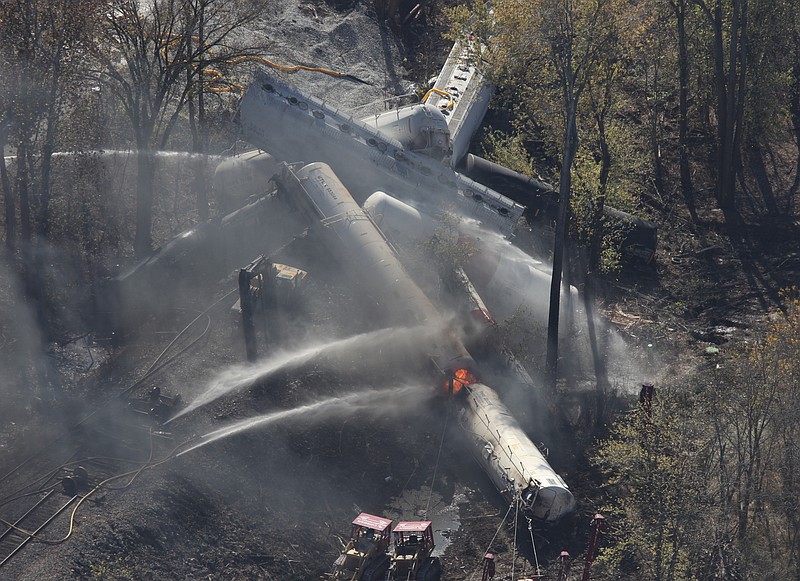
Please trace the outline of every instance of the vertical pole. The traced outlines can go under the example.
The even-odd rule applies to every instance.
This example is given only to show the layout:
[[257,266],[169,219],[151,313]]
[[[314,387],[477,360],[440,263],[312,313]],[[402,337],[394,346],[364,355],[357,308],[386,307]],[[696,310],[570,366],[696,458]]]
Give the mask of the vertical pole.
[[251,362],[255,361],[257,357],[257,347],[255,329],[253,318],[253,310],[252,297],[250,289],[250,280],[251,276],[248,269],[241,269],[239,272],[238,282],[242,317],[242,325],[246,348],[247,360]]
[[495,574],[495,568],[494,557],[492,553],[486,553],[484,557],[482,581],[488,581],[494,578]]
[[569,574],[571,566],[571,559],[570,554],[566,551],[562,551],[559,557],[560,563],[560,569],[558,577],[558,581],[567,581]]
[[275,267],[270,258],[266,258],[262,267],[261,299],[262,327],[265,339],[268,346],[276,341],[278,333],[277,327],[278,291],[278,286],[276,278],[278,273],[277,267]]
[[591,576],[591,569],[596,555],[596,551],[600,533],[605,524],[605,517],[601,514],[595,514],[592,527],[592,534],[586,557],[582,581],[589,581]]

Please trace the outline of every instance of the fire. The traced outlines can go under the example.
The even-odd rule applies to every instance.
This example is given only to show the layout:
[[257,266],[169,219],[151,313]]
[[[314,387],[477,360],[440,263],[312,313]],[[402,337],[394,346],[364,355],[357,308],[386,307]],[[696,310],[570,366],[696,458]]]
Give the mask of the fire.
[[455,371],[452,377],[445,381],[443,386],[446,392],[450,394],[456,394],[461,391],[462,387],[470,385],[477,381],[476,377],[467,369],[462,368]]

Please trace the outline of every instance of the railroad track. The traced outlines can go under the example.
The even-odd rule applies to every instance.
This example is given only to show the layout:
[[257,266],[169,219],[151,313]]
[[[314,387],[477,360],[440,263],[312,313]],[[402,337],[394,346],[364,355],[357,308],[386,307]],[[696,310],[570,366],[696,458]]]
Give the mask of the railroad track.
[[55,489],[47,492],[9,526],[0,537],[0,568],[2,567],[58,517],[78,501],[79,495],[75,494],[64,501]]
[[81,506],[85,510],[100,493],[128,487],[138,475],[157,460],[169,455],[167,448],[172,448],[171,437],[160,430],[158,423],[150,416],[120,400],[72,427],[69,431],[49,441],[46,447],[31,455],[21,464],[3,477],[4,490],[11,491],[0,498],[0,570],[12,561],[24,548],[33,543],[58,544],[67,540],[72,534],[75,515]]
[[[130,397],[149,380],[199,342],[209,331],[212,319],[208,314],[237,290],[222,296],[183,328],[163,350],[139,379],[118,393],[98,402],[94,410],[62,432],[42,435],[42,443],[13,468],[0,476],[0,568],[8,565],[30,543],[60,544],[71,536],[76,511],[101,490],[127,488],[142,471],[166,461],[176,450],[169,434],[163,432],[159,426],[180,404],[180,398],[164,397],[156,387],[144,398]],[[205,328],[193,339],[186,333],[205,319]]]

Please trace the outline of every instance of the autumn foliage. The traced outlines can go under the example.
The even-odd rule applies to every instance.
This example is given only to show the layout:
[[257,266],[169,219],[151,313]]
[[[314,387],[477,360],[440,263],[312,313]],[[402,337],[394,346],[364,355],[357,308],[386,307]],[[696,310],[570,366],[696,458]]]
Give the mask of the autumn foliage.
[[614,426],[613,434],[599,448],[595,460],[605,473],[606,512],[612,525],[611,538],[600,560],[604,579],[781,579],[796,578],[800,572],[800,411],[800,372],[796,363],[800,354],[800,300],[786,292],[783,309],[770,315],[761,339],[741,353],[722,357],[685,384],[661,385],[651,412],[636,408]]

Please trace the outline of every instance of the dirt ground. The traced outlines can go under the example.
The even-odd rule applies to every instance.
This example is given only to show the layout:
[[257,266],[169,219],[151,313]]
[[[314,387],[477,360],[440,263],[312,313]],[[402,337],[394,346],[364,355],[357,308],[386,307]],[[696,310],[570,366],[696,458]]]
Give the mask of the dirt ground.
[[[35,542],[2,570],[8,578],[155,579],[194,578],[224,579],[316,579],[328,569],[338,553],[340,539],[349,533],[349,523],[361,510],[406,519],[430,518],[437,522],[447,579],[466,579],[480,567],[482,556],[497,532],[492,548],[500,561],[499,572],[509,568],[513,544],[513,515],[503,523],[507,508],[463,447],[460,433],[446,420],[448,411],[443,402],[429,397],[433,390],[427,385],[410,393],[420,401],[394,402],[362,413],[303,418],[224,439],[142,472],[125,490],[102,490],[79,510],[71,538],[55,547]],[[152,426],[159,432],[169,432],[169,438],[154,437],[153,460],[168,455],[172,446],[235,420],[346,393],[413,382],[417,371],[402,358],[387,357],[383,349],[394,349],[401,355],[414,350],[391,341],[311,360],[285,369],[164,427]],[[105,363],[82,375],[64,398],[88,402],[57,421],[62,425],[94,408],[107,394],[119,392],[143,373],[191,316],[186,311],[199,310],[235,284],[230,275],[191,298],[176,315],[150,322],[137,332],[136,340],[109,354]],[[303,265],[313,275],[302,315],[303,327],[288,324],[281,341],[304,344],[327,335],[350,336],[380,325],[380,318],[365,319],[362,298],[353,289],[347,273],[318,250],[307,257],[303,248],[298,255],[284,257],[287,262]],[[143,396],[155,385],[166,395],[182,394],[189,402],[215,371],[244,360],[244,346],[237,318],[230,313],[231,297],[212,312],[211,326],[204,338],[133,392]],[[537,532],[540,541],[570,544],[570,523],[554,531]],[[530,567],[530,542],[520,538],[516,568]],[[67,534],[67,518],[47,529],[48,540]],[[566,544],[540,549],[543,564]],[[146,440],[138,451],[142,464],[150,460]],[[123,408],[115,420],[135,422]],[[113,456],[131,455],[131,450],[107,452]],[[43,420],[38,412],[31,412],[31,421]],[[518,534],[531,534],[520,524]],[[5,458],[3,469],[14,465]]]
[[[532,574],[537,560],[553,579],[561,550],[582,556],[598,500],[593,478],[582,459],[585,450],[564,450],[555,437],[549,442],[551,463],[570,485],[579,502],[576,513],[547,531],[517,521],[466,451],[443,403],[414,388],[421,380],[413,363],[413,345],[366,340],[366,347],[302,360],[163,427],[151,426],[159,434],[145,438],[137,450],[109,449],[129,461],[132,474],[91,496],[76,513],[72,535],[58,544],[32,543],[0,572],[3,579],[317,579],[331,567],[353,518],[361,511],[398,518],[433,518],[446,580],[479,579],[483,554],[490,548],[498,560],[498,581]],[[709,346],[724,352],[750,339],[765,311],[775,306],[779,292],[800,279],[800,222],[784,219],[728,226],[721,214],[703,211],[692,233],[681,205],[653,207],[662,233],[654,265],[630,268],[604,284],[602,310],[635,358],[653,377],[630,376],[631,390],[644,378],[660,381],[677,370],[688,370],[706,360]],[[0,473],[4,474],[46,441],[140,379],[188,323],[237,284],[230,274],[200,283],[182,297],[179,307],[145,323],[122,347],[77,339],[53,349],[50,357],[64,378],[63,395],[28,393],[8,370],[0,435]],[[264,19],[279,55],[293,55],[295,60],[345,66],[349,72],[375,81],[372,97],[407,88],[401,63],[409,56],[363,7],[277,2]],[[298,245],[280,257],[311,272],[303,312],[282,322],[280,345],[306,345],[373,331],[381,326],[379,313],[369,311],[348,273],[323,253]],[[154,386],[190,401],[219,371],[244,362],[244,346],[230,298],[219,303],[167,352],[169,363],[131,392],[143,398]],[[234,421],[369,389],[409,386],[410,397],[353,413],[304,415],[217,441],[187,454],[154,464],[183,442]],[[18,298],[23,292],[3,276],[0,355],[5,370],[13,368],[13,354],[32,352],[36,339],[13,329],[31,318]],[[313,81],[315,88],[351,107],[361,99],[330,80]],[[57,540],[68,534],[70,520],[65,517],[46,530],[46,539]],[[123,407],[114,413],[114,424],[147,422]],[[349,39],[358,39],[361,58],[348,60]],[[23,482],[3,482],[4,499]],[[580,414],[573,408],[566,420],[580,421]]]

